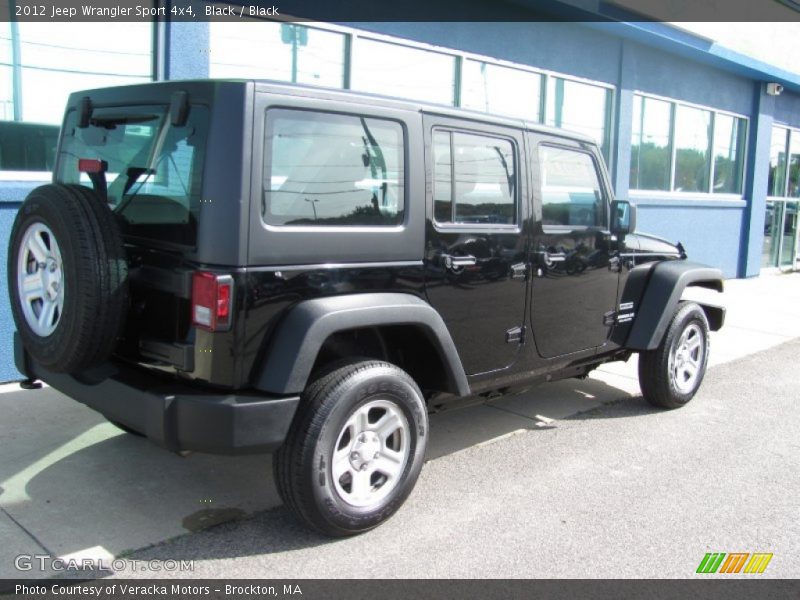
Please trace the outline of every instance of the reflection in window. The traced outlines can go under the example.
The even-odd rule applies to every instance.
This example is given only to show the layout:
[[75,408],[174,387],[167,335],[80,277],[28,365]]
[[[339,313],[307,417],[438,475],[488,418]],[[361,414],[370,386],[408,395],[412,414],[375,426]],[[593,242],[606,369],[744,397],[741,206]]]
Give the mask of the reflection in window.
[[77,111],[70,111],[60,152],[60,160],[56,180],[63,183],[80,183],[90,186],[88,174],[78,172],[78,159],[85,156],[107,162],[108,201],[125,225],[125,233],[187,245],[195,244],[197,218],[201,200],[201,174],[205,151],[209,110],[205,106],[191,105],[185,126],[174,126],[169,119],[167,105],[138,105],[129,107],[99,107],[92,112],[92,124],[85,128],[76,127]]
[[[51,171],[54,166],[57,142],[60,128],[56,125],[17,122],[13,121],[0,121],[0,170],[23,172],[32,172]],[[15,179],[22,174],[14,174]]]
[[407,98],[441,104],[453,105],[454,94],[455,58],[449,55],[367,39],[359,39],[354,48],[352,86],[354,90]]
[[604,216],[602,190],[594,161],[588,153],[546,146],[540,146],[539,151],[542,182],[543,225],[579,226],[596,226],[601,224]]
[[453,212],[452,189],[451,134],[448,132],[436,131],[433,136],[434,176],[433,191],[434,213],[435,220],[440,223],[454,222],[455,216]]
[[738,193],[741,189],[744,166],[744,158],[746,139],[746,120],[728,115],[716,114],[714,121],[714,179],[712,191],[716,193]]
[[515,157],[512,143],[506,139],[456,132],[437,132],[434,141],[434,192],[435,216],[438,223],[477,224],[514,224],[516,220],[515,200],[516,189]]
[[747,119],[636,94],[634,98],[631,155],[631,189],[702,193],[741,194],[746,151]]
[[397,225],[403,222],[404,196],[404,138],[401,126],[394,121],[328,113],[272,109],[267,112],[267,133],[265,147],[264,213],[266,222],[276,225]]
[[542,75],[474,60],[465,60],[462,69],[462,80],[461,105],[465,108],[530,120],[538,122],[540,118],[541,90]]
[[671,152],[670,126],[671,122],[671,103],[636,95],[633,106],[633,135],[631,151],[630,187],[634,189],[651,190],[670,190]]
[[778,241],[780,238],[780,230],[783,219],[783,210],[784,202],[766,201],[766,208],[763,243],[762,250],[762,267],[772,267],[777,265],[779,257],[779,250]]
[[771,140],[768,184],[768,196],[780,197],[785,195],[786,183],[787,148],[788,138],[788,130],[773,126]]
[[607,126],[607,117],[611,96],[611,91],[603,87],[562,79],[555,76],[548,79],[547,100],[547,124],[588,135],[594,139],[601,148],[604,154],[608,159],[609,149]]
[[137,23],[70,23],[68,28],[59,23],[19,22],[22,103],[21,119],[28,122],[60,124],[68,95],[78,90],[150,81],[152,66],[152,24],[147,22]]
[[211,77],[269,79],[330,87],[342,87],[344,83],[345,35],[295,24],[260,21],[246,22],[212,22],[210,24],[210,45],[209,72]]
[[675,141],[676,150],[675,157],[675,176],[673,190],[681,192],[709,192],[708,180],[710,171],[710,161],[709,154],[711,127],[711,112],[704,110],[678,105],[676,112]]
[[11,65],[13,64],[11,40],[11,26],[10,22],[0,22],[0,120],[14,120],[13,99],[13,73]]
[[788,184],[788,196],[795,198],[800,197],[800,131],[793,130],[791,134],[790,143],[789,160],[788,169],[789,173]]

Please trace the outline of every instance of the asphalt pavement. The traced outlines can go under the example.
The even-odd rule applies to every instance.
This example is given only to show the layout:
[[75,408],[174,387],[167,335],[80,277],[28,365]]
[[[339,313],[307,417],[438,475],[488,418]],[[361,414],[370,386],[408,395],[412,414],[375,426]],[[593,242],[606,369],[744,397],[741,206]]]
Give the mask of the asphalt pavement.
[[[194,577],[347,578],[381,577],[442,578],[621,578],[632,577],[661,578],[714,577],[694,574],[706,552],[770,552],[774,556],[761,577],[796,578],[800,573],[800,413],[797,364],[800,340],[710,370],[699,394],[687,407],[673,411],[655,410],[638,396],[624,398],[557,422],[547,428],[535,427],[428,462],[408,503],[390,521],[368,534],[334,542],[298,527],[282,507],[129,555],[135,560],[192,560]],[[143,575],[129,570],[118,575]]]
[[269,456],[219,457],[197,454],[180,457],[118,430],[94,412],[50,389],[23,391],[15,384],[0,386],[0,540],[0,577],[45,577],[54,573],[46,567],[20,572],[14,565],[20,555],[111,560],[116,557],[191,561],[193,570],[156,572],[128,566],[111,569],[124,576],[267,577],[692,577],[706,552],[771,552],[774,556],[762,577],[796,577],[800,571],[800,494],[797,356],[800,349],[800,273],[726,282],[727,324],[711,337],[711,367],[701,391],[689,406],[677,411],[652,410],[639,396],[635,359],[603,366],[585,380],[565,380],[490,402],[475,402],[432,416],[427,462],[414,493],[395,517],[372,533],[334,542],[303,530],[281,505],[273,484]]

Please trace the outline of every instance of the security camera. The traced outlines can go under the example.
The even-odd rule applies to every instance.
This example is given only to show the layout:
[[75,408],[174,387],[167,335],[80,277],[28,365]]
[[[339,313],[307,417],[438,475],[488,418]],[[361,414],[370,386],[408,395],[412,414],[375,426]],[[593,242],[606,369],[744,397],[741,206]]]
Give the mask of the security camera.
[[767,83],[766,90],[767,94],[773,96],[778,96],[783,92],[784,88],[781,84],[777,83]]

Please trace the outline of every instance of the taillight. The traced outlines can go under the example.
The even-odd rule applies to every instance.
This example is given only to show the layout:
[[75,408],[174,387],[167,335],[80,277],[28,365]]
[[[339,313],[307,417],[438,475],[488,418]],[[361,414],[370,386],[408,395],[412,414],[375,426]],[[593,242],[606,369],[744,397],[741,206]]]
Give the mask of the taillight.
[[78,171],[85,173],[105,173],[108,168],[108,164],[105,160],[81,158],[78,161]]
[[218,275],[203,271],[193,272],[191,313],[193,325],[211,331],[229,330],[231,324],[233,293],[233,281],[231,275]]

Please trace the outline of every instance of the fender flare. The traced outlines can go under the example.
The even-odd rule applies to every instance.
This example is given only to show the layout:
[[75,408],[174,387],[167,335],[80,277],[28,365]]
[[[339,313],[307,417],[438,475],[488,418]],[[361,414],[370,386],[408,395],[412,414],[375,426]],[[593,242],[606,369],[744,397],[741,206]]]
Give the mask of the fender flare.
[[274,394],[299,394],[304,389],[320,349],[328,337],[336,332],[359,328],[386,325],[414,325],[422,329],[434,346],[445,367],[449,391],[461,396],[469,396],[470,390],[466,375],[453,341],[445,324],[438,312],[425,301],[411,294],[395,293],[366,293],[304,300],[292,307],[277,327],[260,370],[255,375],[255,388]]
[[[704,265],[683,260],[673,260],[656,263],[652,268],[633,323],[624,346],[633,350],[651,350],[657,348],[663,337],[684,291],[687,286],[699,286],[722,292],[724,287],[722,272],[718,269]],[[704,310],[713,316],[712,329],[720,329],[724,320],[724,309],[719,307],[703,306]]]

